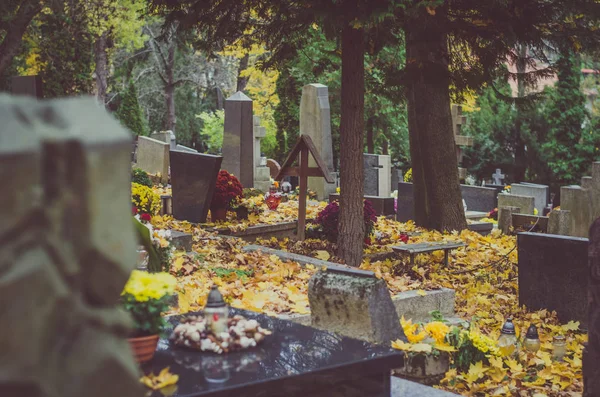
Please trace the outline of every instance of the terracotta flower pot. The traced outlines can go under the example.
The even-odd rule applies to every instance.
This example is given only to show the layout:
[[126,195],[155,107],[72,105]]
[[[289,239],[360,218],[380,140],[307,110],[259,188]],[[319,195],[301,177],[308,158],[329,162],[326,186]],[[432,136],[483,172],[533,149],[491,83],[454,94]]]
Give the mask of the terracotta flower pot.
[[224,221],[226,220],[227,212],[227,208],[219,207],[211,207],[211,221],[213,222],[220,221]]
[[156,350],[159,338],[159,335],[153,335],[149,336],[129,338],[128,340],[133,352],[137,362],[140,363],[144,363],[152,359]]

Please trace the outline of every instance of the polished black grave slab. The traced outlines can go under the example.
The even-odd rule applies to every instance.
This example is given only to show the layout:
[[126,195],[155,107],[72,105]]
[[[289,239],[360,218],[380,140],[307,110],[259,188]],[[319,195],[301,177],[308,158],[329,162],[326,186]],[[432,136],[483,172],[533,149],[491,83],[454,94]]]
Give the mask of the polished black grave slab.
[[[168,365],[172,373],[179,375],[179,381],[173,397],[185,397],[205,396],[266,397],[283,396],[287,397],[306,396],[351,397],[390,396],[390,369],[403,366],[403,352],[338,335],[252,312],[232,309],[233,314],[241,314],[248,318],[255,318],[262,327],[272,330],[273,334],[257,347],[244,351],[220,355],[189,350],[174,346],[166,339],[161,339],[154,359],[143,366],[144,373],[157,372]],[[179,322],[180,315],[170,318],[171,328]],[[150,396],[155,397],[163,396],[157,390]]]

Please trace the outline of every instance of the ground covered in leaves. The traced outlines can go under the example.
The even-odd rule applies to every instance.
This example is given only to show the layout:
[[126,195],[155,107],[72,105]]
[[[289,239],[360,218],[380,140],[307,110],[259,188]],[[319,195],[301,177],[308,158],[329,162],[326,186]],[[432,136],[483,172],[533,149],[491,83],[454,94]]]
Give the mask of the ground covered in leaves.
[[[377,276],[385,280],[392,294],[410,290],[419,290],[422,295],[441,286],[456,290],[456,314],[493,339],[498,338],[501,325],[507,317],[513,317],[520,339],[531,322],[538,327],[543,348],[535,355],[521,353],[517,359],[491,358],[488,363],[476,362],[463,374],[451,368],[440,387],[453,392],[470,396],[580,396],[582,391],[582,349],[586,336],[580,332],[576,323],[559,324],[554,313],[546,311],[531,312],[518,305],[517,260],[516,237],[500,235],[497,231],[486,237],[470,231],[446,234],[420,229],[409,223],[399,223],[380,217],[370,240],[371,244],[365,247],[365,259],[361,268],[375,272]],[[178,277],[179,312],[198,310],[203,306],[210,286],[215,282],[232,306],[262,312],[271,315],[294,313],[309,314],[307,291],[309,277],[319,269],[309,266],[303,267],[294,262],[283,262],[277,256],[241,250],[246,242],[233,238],[220,238],[200,227],[184,222],[175,221],[170,217],[155,217],[152,222],[156,226],[193,233],[194,254],[177,253],[173,258],[171,272]],[[401,236],[409,234],[409,243],[462,240],[468,245],[452,252],[448,267],[443,266],[443,252],[417,256],[415,266],[410,266],[406,258],[391,253],[391,245],[403,244]],[[302,243],[272,239],[259,242],[264,245],[332,261],[339,261],[335,254],[335,244],[320,240],[308,240]],[[275,223],[295,219],[296,202],[290,201],[275,211],[264,212],[246,224]],[[552,337],[560,332],[567,337],[567,356],[563,362],[551,361]],[[309,206],[309,213],[315,215],[323,205]],[[238,224],[231,219],[224,226],[236,228]]]

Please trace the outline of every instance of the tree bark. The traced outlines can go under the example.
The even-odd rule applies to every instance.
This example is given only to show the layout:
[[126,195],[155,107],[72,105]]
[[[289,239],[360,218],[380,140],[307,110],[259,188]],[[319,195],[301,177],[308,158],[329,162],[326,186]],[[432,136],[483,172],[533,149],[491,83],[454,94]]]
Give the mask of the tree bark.
[[223,93],[220,87],[215,87],[216,103],[215,101],[216,109],[219,110],[223,110],[224,108],[224,100]]
[[17,53],[21,44],[23,36],[32,19],[42,10],[41,0],[24,0],[20,6],[13,20],[9,22],[6,35],[0,44],[0,75],[4,74],[4,73],[11,63],[14,57]]
[[104,105],[106,104],[106,100],[108,81],[108,65],[107,42],[107,33],[105,32],[97,38],[94,47],[95,57],[95,67],[96,81],[97,99],[100,104]]
[[366,128],[367,132],[367,153],[372,154],[374,154],[374,121],[372,116],[367,119],[367,124]]
[[236,92],[239,91],[244,91],[248,83],[248,77],[242,77],[241,74],[248,68],[249,60],[249,54],[245,54],[240,60],[237,77],[237,83]]
[[348,266],[360,267],[362,260],[365,231],[363,212],[363,178],[364,174],[362,156],[364,145],[364,34],[363,29],[355,29],[346,24],[342,33],[342,73],[341,96],[340,149],[340,186],[342,193],[340,197],[340,209],[338,247],[338,254]]
[[165,86],[165,95],[167,110],[165,129],[175,132],[176,121],[175,106],[175,86],[174,75],[176,43],[173,41],[169,44],[166,70],[167,82]]
[[449,91],[450,79],[448,64],[449,59],[447,37],[440,27],[447,26],[447,6],[436,7],[436,15],[430,15],[424,10],[420,11],[418,17],[407,24],[406,31],[408,114],[410,143],[413,174],[415,209],[415,220],[418,225],[442,231],[461,230],[467,227],[459,184],[458,167],[455,149],[455,142],[452,128],[451,107]]
[[[521,105],[517,103],[517,117],[515,121],[516,132],[515,143],[515,158],[514,181],[517,182],[521,182],[525,180],[525,178],[527,163],[525,144],[522,134],[523,120],[525,116]],[[525,97],[525,82],[523,77],[526,72],[527,62],[526,64],[527,49],[527,45],[518,45],[518,58],[516,63],[517,73],[517,86],[518,88],[517,97]]]

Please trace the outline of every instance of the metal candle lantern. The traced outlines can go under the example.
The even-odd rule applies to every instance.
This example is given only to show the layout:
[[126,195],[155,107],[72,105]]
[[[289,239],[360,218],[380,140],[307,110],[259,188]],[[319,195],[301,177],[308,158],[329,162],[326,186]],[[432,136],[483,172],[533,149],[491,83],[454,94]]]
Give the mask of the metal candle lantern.
[[508,318],[504,324],[501,330],[501,334],[498,340],[498,344],[500,349],[504,356],[509,356],[513,355],[516,351],[517,345],[517,339],[515,327],[513,323],[511,318]]
[[526,350],[534,353],[538,351],[541,347],[541,343],[539,337],[538,331],[535,325],[532,324],[528,329],[524,340],[523,345]]
[[207,326],[212,330],[213,334],[217,335],[224,332],[227,332],[228,326],[228,320],[229,310],[223,298],[216,285],[213,285],[207,299],[207,303],[205,307],[204,312],[206,318]]
[[161,215],[172,215],[172,196],[170,195],[161,195]]

